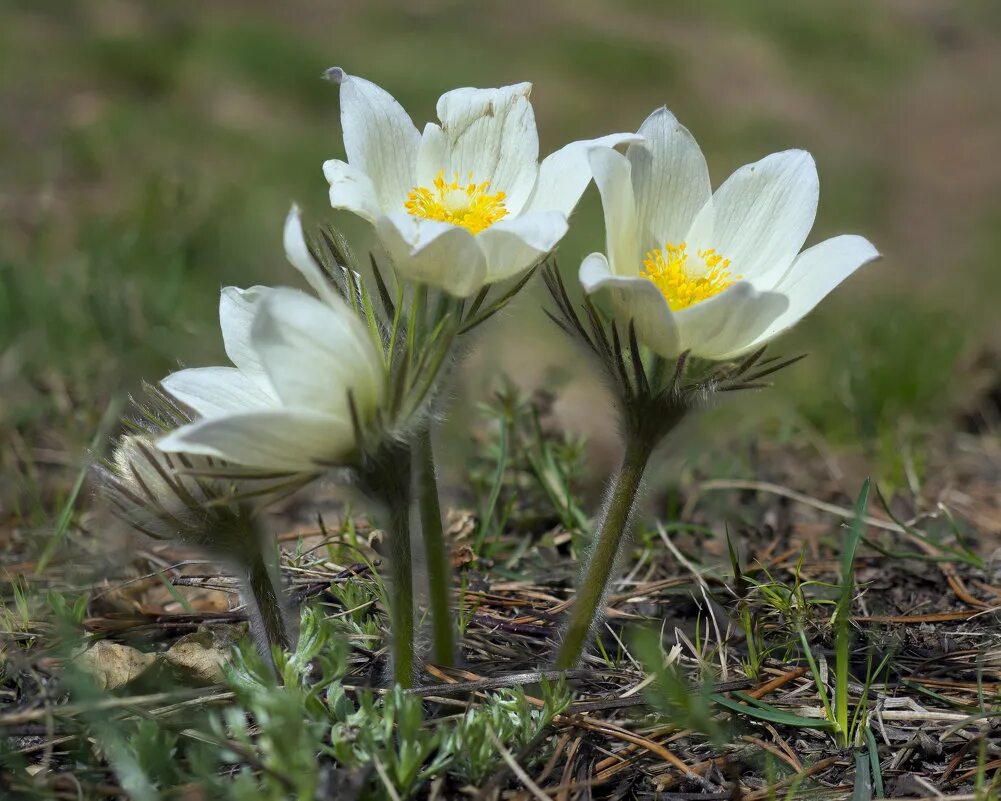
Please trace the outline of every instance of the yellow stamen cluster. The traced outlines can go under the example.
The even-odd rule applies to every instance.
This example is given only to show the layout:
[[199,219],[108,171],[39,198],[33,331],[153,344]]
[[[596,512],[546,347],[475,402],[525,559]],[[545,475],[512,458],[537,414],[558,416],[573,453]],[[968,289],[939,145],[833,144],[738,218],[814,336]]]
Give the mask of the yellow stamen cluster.
[[730,260],[726,259],[713,248],[698,251],[697,256],[704,263],[704,269],[694,274],[688,268],[689,255],[684,242],[679,245],[667,243],[663,249],[649,252],[644,259],[641,275],[651,280],[664,296],[672,311],[679,311],[716,295],[728,287],[742,276],[731,277],[729,270]]
[[408,213],[413,216],[463,226],[475,235],[506,216],[508,212],[504,202],[507,195],[503,192],[488,194],[490,182],[473,183],[471,173],[469,183],[460,184],[457,172],[452,182],[446,182],[443,169],[434,178],[433,188],[415,187],[409,193],[404,205]]

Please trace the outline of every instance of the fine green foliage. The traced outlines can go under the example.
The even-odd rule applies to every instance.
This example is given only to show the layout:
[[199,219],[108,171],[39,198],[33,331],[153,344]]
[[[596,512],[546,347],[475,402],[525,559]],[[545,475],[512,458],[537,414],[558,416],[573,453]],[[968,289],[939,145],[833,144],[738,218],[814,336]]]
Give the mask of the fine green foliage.
[[357,704],[353,703],[340,687],[329,694],[328,703],[334,722],[329,735],[329,752],[341,765],[358,770],[374,765],[377,772],[377,781],[388,784],[402,797],[409,797],[432,776],[441,774],[451,759],[451,751],[443,746],[442,730],[425,728],[421,698],[406,694],[398,685],[377,701],[371,693],[362,693]]
[[519,754],[526,766],[530,767],[543,761],[548,755],[548,750],[541,746],[541,740],[556,716],[562,714],[569,706],[571,697],[564,682],[551,683],[543,678],[540,684],[543,701],[541,708],[530,705],[523,689],[503,690],[492,695],[486,703],[467,712],[450,732],[445,747],[455,756],[449,770],[473,786],[479,786],[498,769],[499,761],[495,742],[499,741],[516,754],[531,745],[532,750]]
[[384,589],[378,580],[367,577],[353,577],[353,580],[332,584],[329,592],[343,608],[340,618],[342,626],[346,628],[352,633],[366,638],[377,639],[383,632],[382,624],[375,613],[375,605],[379,600],[385,601]]
[[[414,797],[435,777],[449,775],[455,781],[477,785],[493,775],[502,764],[496,743],[515,754],[531,743],[532,751],[522,761],[532,767],[549,755],[546,742],[552,721],[567,710],[571,698],[564,682],[541,682],[542,705],[534,706],[522,688],[494,691],[461,715],[429,721],[421,696],[396,687],[384,693],[355,689],[347,679],[348,663],[343,636],[354,628],[341,618],[327,618],[318,606],[303,609],[298,645],[293,652],[273,652],[278,677],[248,640],[238,645],[226,670],[227,689],[233,697],[221,706],[192,699],[189,691],[161,686],[161,695],[168,703],[155,713],[130,714],[131,705],[113,704],[114,696],[100,690],[88,674],[71,667],[64,680],[73,702],[83,710],[75,725],[81,736],[94,738],[100,746],[99,754],[78,753],[84,785],[98,778],[103,770],[95,755],[105,759],[117,781],[135,798],[157,801],[175,788],[194,783],[222,801],[309,801],[338,775],[367,799]],[[31,792],[24,761],[5,744],[0,760],[7,777],[25,790],[25,798],[48,798]],[[68,624],[79,620],[86,597],[73,602],[52,594],[52,607],[66,614]],[[32,617],[22,600],[22,620]],[[207,698],[223,697],[215,687]]]
[[758,632],[748,599],[750,584],[743,574],[738,554],[728,529],[726,533],[727,551],[733,578],[732,591],[737,603],[740,625],[744,635],[747,649],[747,671],[750,676],[755,677],[759,676],[762,662],[766,654]]
[[[867,653],[865,672],[860,679],[852,674],[853,643],[855,632],[850,618],[858,589],[854,580],[854,565],[858,549],[864,541],[870,486],[868,478],[861,489],[841,546],[840,580],[835,600],[827,597],[834,588],[817,582],[800,581],[798,567],[791,585],[774,579],[762,581],[749,578],[742,569],[731,537],[727,537],[730,566],[733,573],[732,591],[738,602],[736,615],[746,638],[748,675],[756,675],[768,653],[780,653],[784,662],[801,661],[810,669],[822,715],[816,718],[793,713],[738,690],[728,695],[713,691],[710,676],[701,690],[694,690],[679,674],[676,666],[667,667],[657,632],[648,629],[637,633],[632,650],[655,680],[647,692],[652,705],[679,727],[694,729],[717,741],[722,737],[716,710],[725,710],[738,715],[737,720],[759,721],[801,729],[818,730],[830,734],[837,748],[859,747],[859,765],[864,765],[864,776],[861,770],[855,792],[883,791],[877,747],[867,718],[870,689],[880,679],[892,657],[892,650],[876,665],[871,650]],[[833,636],[834,666],[825,682],[828,663],[816,643],[816,634],[809,631],[817,617],[824,615],[824,609],[831,609],[829,626]],[[785,639],[765,638],[760,630],[760,609],[769,607],[784,620]]]
[[472,546],[477,556],[490,558],[501,543],[505,527],[535,527],[532,517],[541,509],[551,509],[563,527],[577,535],[587,530],[588,518],[579,505],[576,490],[584,467],[584,440],[561,431],[546,432],[542,418],[549,400],[545,395],[530,400],[508,380],[489,401],[479,405],[480,413],[489,425],[489,437],[477,455],[471,474],[473,485],[484,502],[478,514],[479,523]]

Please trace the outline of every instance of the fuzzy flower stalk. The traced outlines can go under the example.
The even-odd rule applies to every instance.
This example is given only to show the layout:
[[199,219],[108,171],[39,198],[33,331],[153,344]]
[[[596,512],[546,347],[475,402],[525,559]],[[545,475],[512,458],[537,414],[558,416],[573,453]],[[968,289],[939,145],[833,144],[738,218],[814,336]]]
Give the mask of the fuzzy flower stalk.
[[237,576],[240,596],[254,641],[266,663],[273,667],[272,652],[274,648],[289,649],[295,644],[287,608],[278,589],[274,550],[260,525],[253,501],[290,488],[287,482],[259,475],[253,482],[234,482],[228,464],[209,457],[164,453],[156,447],[156,440],[168,430],[189,423],[191,419],[167,396],[153,387],[147,387],[145,399],[135,402],[136,418],[126,421],[128,431],[118,438],[110,459],[96,467],[101,492],[116,514],[133,528],[156,539],[176,541],[201,551]]
[[[569,144],[541,160],[530,82],[495,88],[458,88],[440,96],[436,108],[438,119],[419,129],[405,110],[388,92],[371,82],[334,67],[326,75],[340,86],[341,119],[346,160],[329,160],[323,165],[333,208],[348,210],[371,223],[390,259],[401,290],[395,305],[411,306],[414,327],[401,326],[401,335],[419,338],[445,324],[454,336],[467,332],[502,308],[566,234],[569,216],[592,178],[589,149],[638,140],[634,134],[621,133]],[[450,665],[455,650],[450,593],[450,570],[441,522],[429,417],[425,429],[414,438],[414,478],[427,564],[435,662]],[[488,300],[491,288],[510,279],[515,286]],[[444,363],[435,384],[440,385],[449,365]]]
[[765,386],[760,380],[797,360],[763,359],[766,344],[793,326],[854,271],[879,256],[873,245],[860,236],[842,235],[800,251],[815,221],[820,185],[813,159],[806,151],[782,151],[739,169],[713,193],[705,160],[693,136],[663,107],[645,121],[624,155],[604,147],[591,150],[589,158],[603,204],[607,245],[605,253],[592,253],[581,263],[579,278],[586,295],[582,314],[578,314],[556,270],[547,271],[546,280],[558,308],[553,321],[585,345],[601,364],[616,395],[624,449],[623,463],[610,489],[555,660],[558,667],[571,668],[580,660],[602,608],[609,581],[630,526],[645,469],[655,448],[690,411],[708,402],[717,393]]

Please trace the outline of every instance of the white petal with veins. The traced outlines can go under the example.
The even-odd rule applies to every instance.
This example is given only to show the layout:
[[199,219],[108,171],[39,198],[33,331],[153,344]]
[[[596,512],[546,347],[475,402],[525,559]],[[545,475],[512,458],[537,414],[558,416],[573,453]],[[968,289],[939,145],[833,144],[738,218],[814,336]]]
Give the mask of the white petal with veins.
[[351,166],[369,177],[382,207],[401,205],[413,182],[413,175],[420,134],[402,106],[387,92],[373,83],[335,68],[326,74],[340,83],[341,117],[345,149]]
[[217,416],[233,412],[275,407],[278,399],[264,391],[237,368],[223,367],[188,368],[171,374],[162,380],[161,384],[168,393],[203,417]]
[[354,434],[350,420],[301,409],[272,409],[246,412],[220,417],[201,419],[177,429],[157,441],[157,448],[167,452],[180,452],[213,457],[243,466],[263,470],[278,470],[296,472],[317,472],[334,457],[349,450],[353,445]]

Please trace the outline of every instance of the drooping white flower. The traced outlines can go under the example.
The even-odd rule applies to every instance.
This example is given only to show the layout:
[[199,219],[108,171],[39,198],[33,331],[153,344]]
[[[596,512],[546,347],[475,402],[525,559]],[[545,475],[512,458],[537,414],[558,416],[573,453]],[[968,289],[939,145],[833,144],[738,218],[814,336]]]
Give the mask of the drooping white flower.
[[555,246],[567,231],[567,220],[592,177],[587,155],[589,148],[637,140],[634,134],[614,134],[593,140],[570,143],[538,163],[539,144],[533,109],[528,99],[532,84],[523,83],[496,89],[459,88],[442,95],[436,107],[440,123],[429,122],[420,133],[402,106],[381,87],[334,67],[327,75],[340,84],[341,118],[347,161],[329,160],[324,165],[332,207],[351,211],[372,223],[401,276],[440,288],[458,297],[467,297],[487,284],[503,280],[528,269]]
[[362,423],[381,402],[386,387],[382,358],[366,326],[325,280],[307,251],[297,211],[292,210],[285,227],[285,253],[319,294],[319,299],[296,289],[256,286],[249,289],[223,288],[220,303],[220,321],[226,353],[234,366],[185,369],[169,375],[161,382],[164,390],[198,414],[198,419],[171,432],[156,443],[161,450],[216,457],[235,464],[265,470],[311,472],[341,461],[356,445],[349,400],[349,392]]
[[604,207],[608,254],[594,253],[584,259],[578,276],[586,292],[606,295],[617,318],[634,323],[638,338],[657,353],[670,358],[687,350],[708,359],[729,359],[760,346],[793,326],[856,269],[879,256],[872,244],[857,235],[839,235],[799,252],[815,221],[820,185],[813,157],[803,150],[779,152],[739,169],[712,194],[706,161],[693,137],[665,107],[654,112],[638,130],[644,141],[630,144],[624,156],[609,149],[592,149],[590,159]]

